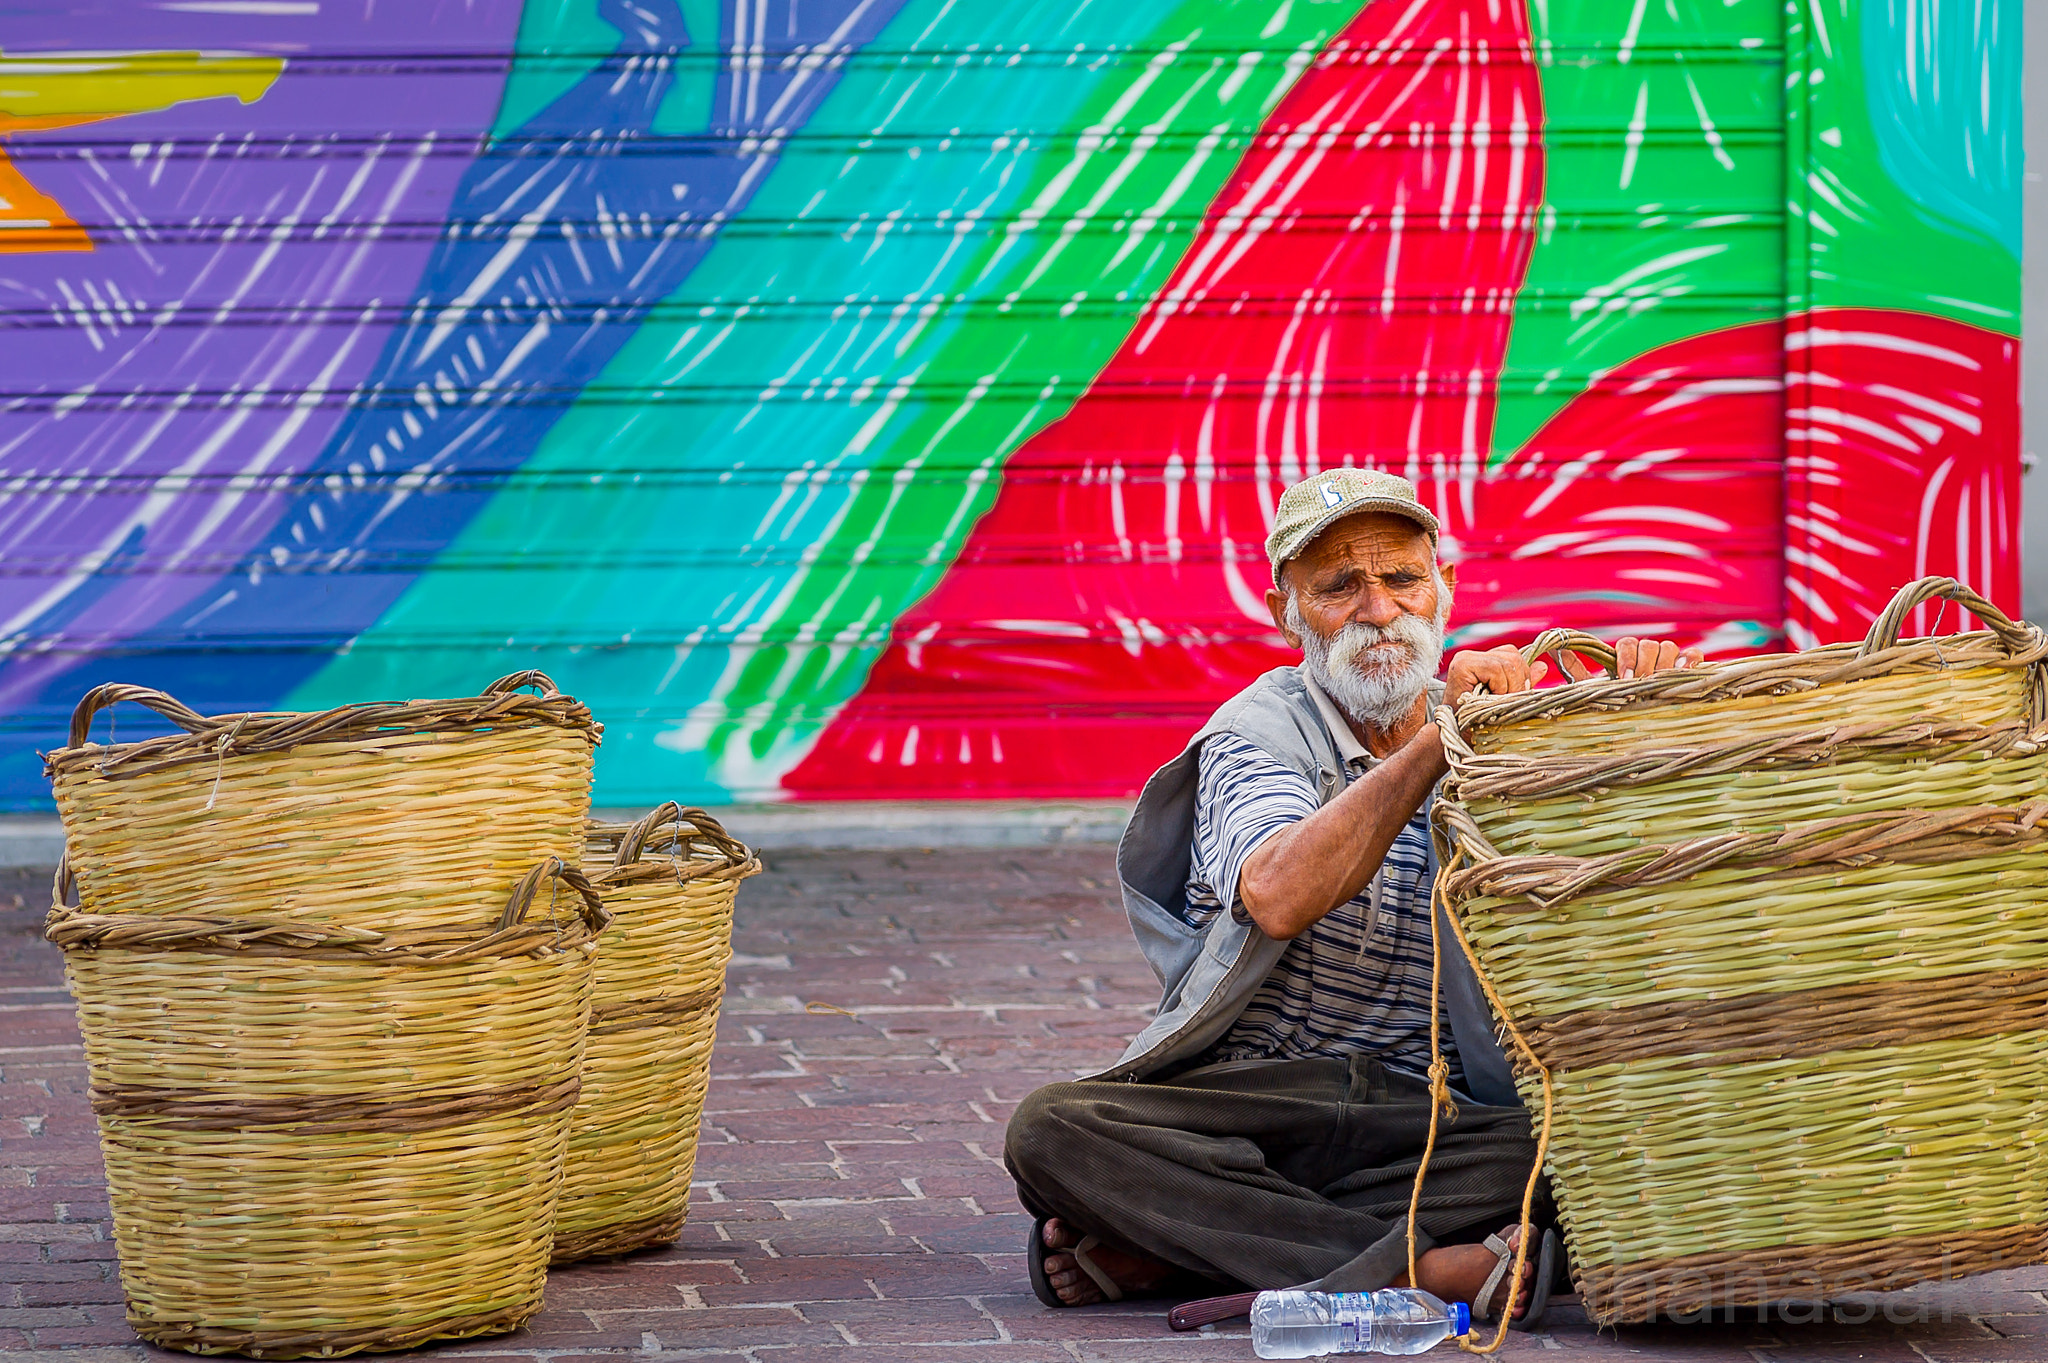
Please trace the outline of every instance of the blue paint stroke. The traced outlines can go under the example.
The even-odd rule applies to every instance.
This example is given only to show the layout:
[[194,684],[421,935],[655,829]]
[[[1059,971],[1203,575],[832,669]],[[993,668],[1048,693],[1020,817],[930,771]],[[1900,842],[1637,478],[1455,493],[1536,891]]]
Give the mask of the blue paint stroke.
[[1866,98],[1882,166],[1901,189],[1932,216],[1984,233],[2019,258],[2022,227],[2022,53],[2021,6],[2012,0],[1872,0],[1861,7]]

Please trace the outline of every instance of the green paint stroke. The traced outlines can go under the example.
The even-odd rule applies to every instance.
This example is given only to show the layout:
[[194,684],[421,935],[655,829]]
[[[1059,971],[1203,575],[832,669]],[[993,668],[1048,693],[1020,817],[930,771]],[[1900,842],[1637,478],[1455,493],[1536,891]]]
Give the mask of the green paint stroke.
[[1528,275],[1520,293],[1503,372],[1491,463],[1497,466],[1598,375],[1646,351],[1680,338],[1783,314],[1781,21],[1775,0],[1679,5],[1660,0],[1529,0],[1545,110],[1545,195]]
[[[758,647],[711,699],[728,717],[705,736],[715,770],[794,766],[833,714],[860,689],[901,614],[936,585],[999,488],[1002,460],[1071,407],[1127,336],[1135,310],[1090,308],[1104,300],[1146,300],[1164,285],[1192,239],[1197,220],[1242,155],[1236,146],[1277,103],[1312,57],[1356,11],[1352,5],[1197,2],[1181,6],[1142,47],[1153,55],[1136,78],[1101,92],[1077,120],[1086,130],[1069,149],[1041,159],[1022,201],[1030,207],[1013,231],[982,243],[960,295],[986,301],[1056,300],[1060,305],[1024,322],[1004,311],[971,312],[954,329],[934,367],[977,375],[964,394],[923,402],[909,381],[860,434],[872,469],[817,553],[820,567],[799,572],[761,628],[790,640]],[[884,540],[927,545],[920,558],[875,553]],[[1162,134],[1195,134],[1196,148],[1156,144]]]

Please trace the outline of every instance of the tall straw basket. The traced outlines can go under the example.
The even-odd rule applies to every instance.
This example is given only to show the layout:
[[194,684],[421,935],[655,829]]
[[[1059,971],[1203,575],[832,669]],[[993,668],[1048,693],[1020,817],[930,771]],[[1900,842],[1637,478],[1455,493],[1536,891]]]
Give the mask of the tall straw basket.
[[705,813],[669,802],[633,824],[590,824],[587,863],[613,919],[601,942],[581,1101],[574,1111],[553,1258],[558,1263],[671,1243],[684,1224],[725,968],[729,959],[733,903],[738,882],[762,869],[753,854]]
[[[543,857],[578,864],[599,725],[540,672],[504,677],[474,698],[350,705],[318,713],[257,713],[204,717],[159,691],[124,685],[100,686],[82,698],[72,718],[68,745],[45,757],[86,912],[252,917],[387,931],[485,929],[502,909],[506,887]],[[139,702],[181,731],[144,741],[102,745],[88,741],[97,714],[121,702]]]
[[[1861,643],[1467,701],[1444,730],[1452,770],[1435,808],[1442,896],[1515,1035],[1525,1098],[1553,1106],[1548,1168],[1589,1314],[1602,1324],[1879,1289],[2043,1261],[2048,1235],[2048,697],[2042,674],[2048,640],[1951,579],[1929,578],[1901,590]],[[1987,626],[1978,632],[1899,641],[1902,624],[1917,607],[1956,602]],[[1529,654],[1567,647],[1612,666],[1613,653],[1589,637],[1553,630]]]
[[131,1326],[150,1343],[199,1353],[288,1358],[393,1349],[514,1329],[540,1308],[570,1111],[576,1100],[596,938],[608,921],[599,896],[581,874],[552,857],[518,880],[490,926],[385,931],[233,915],[87,912],[65,906],[68,872],[62,872],[46,935],[64,949],[68,983],[78,1005]]

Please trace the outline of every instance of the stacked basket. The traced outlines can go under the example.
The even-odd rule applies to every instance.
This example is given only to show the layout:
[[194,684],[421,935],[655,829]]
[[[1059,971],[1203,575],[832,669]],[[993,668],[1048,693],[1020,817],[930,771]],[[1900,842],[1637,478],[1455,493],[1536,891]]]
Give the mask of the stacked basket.
[[634,824],[590,824],[586,863],[613,918],[601,940],[581,1097],[573,1115],[553,1256],[556,1263],[670,1243],[684,1224],[713,1038],[730,946],[733,903],[738,882],[761,869],[753,854],[700,809],[683,810],[670,801]]
[[[1465,702],[1445,730],[1452,769],[1436,807],[1443,896],[1522,1048],[1521,1083],[1532,1104],[1556,1100],[1549,1169],[1588,1312],[1601,1323],[1895,1286],[2042,1261],[2048,1220],[2048,738],[2047,639],[1948,579],[1928,579],[1900,592],[1863,643]],[[1961,603],[1988,630],[1898,642],[1906,616],[1935,597]],[[1597,640],[1553,631],[1529,653],[1565,647],[1612,662]]]
[[[102,686],[79,704],[68,745],[46,759],[67,836],[67,867],[49,926],[78,1002],[132,1326],[150,1342],[197,1352],[279,1358],[396,1348],[514,1328],[539,1309],[590,1003],[595,939],[608,922],[600,898],[578,870],[598,725],[540,674],[518,674],[469,699],[349,706],[317,714],[200,715],[153,690]],[[96,712],[124,700],[150,706],[183,732],[115,746],[86,742]],[[79,905],[62,902],[75,875]]]

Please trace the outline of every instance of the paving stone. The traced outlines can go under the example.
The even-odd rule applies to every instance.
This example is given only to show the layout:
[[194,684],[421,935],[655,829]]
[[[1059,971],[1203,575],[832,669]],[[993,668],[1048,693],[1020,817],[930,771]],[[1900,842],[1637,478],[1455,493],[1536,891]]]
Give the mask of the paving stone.
[[121,1303],[125,1300],[118,1283],[100,1279],[88,1280],[21,1282],[14,1287],[15,1304],[24,1307],[47,1306],[66,1306],[87,1303]]
[[[1108,1066],[1145,1021],[1155,988],[1117,908],[1110,852],[1100,848],[1050,848],[1025,852],[770,853],[768,872],[743,887],[687,1226],[675,1247],[556,1270],[545,1309],[523,1331],[418,1351],[476,1363],[1148,1363],[1251,1358],[1243,1321],[1182,1335],[1167,1330],[1161,1301],[1048,1311],[1029,1292],[1023,1247],[1030,1226],[1000,1165],[1003,1121],[1035,1086]],[[122,1321],[100,1161],[75,1026],[61,990],[61,960],[36,934],[47,872],[0,873],[0,990],[11,1006],[0,1014],[0,1353],[24,1363],[166,1363],[187,1357],[141,1346]],[[1736,1321],[1594,1330],[1572,1299],[1557,1302],[1545,1332],[1510,1335],[1503,1357],[1579,1356],[1591,1363],[2003,1363],[2048,1361],[2048,1267],[2034,1266],[1896,1293],[1845,1298],[1818,1323]],[[856,1016],[805,1009],[813,1001],[849,1008]]]
[[1055,1345],[1015,1345],[1011,1343],[977,1343],[963,1346],[956,1339],[928,1345],[917,1339],[891,1345],[850,1345],[836,1349],[789,1349],[760,1354],[763,1363],[835,1363],[902,1363],[907,1359],[937,1363],[1003,1363],[1073,1363],[1073,1355]]
[[[693,1350],[687,1355],[689,1363],[759,1363],[759,1358],[736,1352],[708,1352]],[[619,1356],[614,1354],[549,1353],[549,1363],[620,1363]],[[643,1358],[660,1358],[660,1353],[647,1351],[644,1347],[636,1352]],[[530,1363],[531,1355],[517,1355],[517,1363]],[[787,1356],[779,1353],[774,1356],[779,1360]],[[504,1363],[513,1363],[510,1358]]]
[[692,1213],[707,1223],[720,1225],[761,1222],[778,1222],[785,1219],[782,1209],[772,1202],[726,1200],[693,1202],[693,1206],[702,1206],[704,1211]]
[[764,1306],[661,1312],[603,1313],[602,1319],[616,1331],[632,1333],[637,1344],[641,1334],[652,1334],[659,1349],[732,1349],[740,1351],[794,1345],[836,1345],[852,1342],[828,1324],[806,1321],[793,1306]]
[[1070,1355],[1079,1363],[1159,1363],[1163,1360],[1237,1360],[1250,1358],[1253,1352],[1247,1335],[1222,1336],[1193,1333],[1163,1343],[1152,1339],[1120,1341],[1082,1341],[1077,1344]]
[[0,1309],[0,1329],[8,1328],[34,1330],[49,1327],[61,1327],[85,1325],[91,1323],[86,1314],[75,1306],[40,1306],[32,1307]]
[[71,1327],[39,1327],[30,1332],[37,1350],[66,1350],[99,1345],[131,1345],[136,1342],[134,1334],[123,1325],[109,1323]]
[[696,1298],[709,1308],[770,1305],[802,1306],[807,1303],[877,1300],[872,1277],[839,1277],[823,1274],[799,1284],[783,1282],[709,1285],[696,1289]]
[[829,1323],[851,1342],[860,1345],[944,1342],[980,1344],[999,1341],[1003,1334],[994,1319],[959,1297],[930,1299],[815,1302],[800,1308],[807,1321]]

